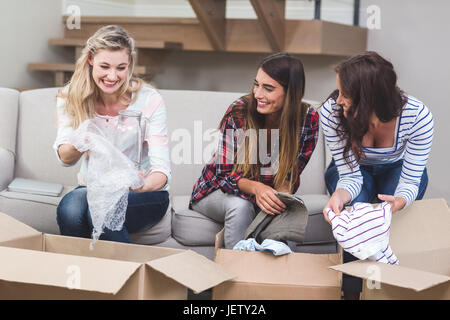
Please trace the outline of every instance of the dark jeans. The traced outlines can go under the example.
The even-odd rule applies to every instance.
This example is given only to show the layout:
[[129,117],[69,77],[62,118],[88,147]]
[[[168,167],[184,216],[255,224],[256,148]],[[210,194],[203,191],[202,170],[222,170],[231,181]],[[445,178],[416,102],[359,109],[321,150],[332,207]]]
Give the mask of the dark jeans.
[[[393,195],[398,184],[402,169],[403,160],[392,163],[378,165],[360,166],[361,173],[363,177],[363,185],[360,194],[349,204],[352,205],[357,202],[364,202],[368,203],[381,202],[376,195],[380,194]],[[337,168],[332,160],[325,174],[325,182],[330,195],[335,191],[339,176]],[[344,274],[343,279],[342,290],[346,292],[362,292],[362,279]],[[422,199],[427,188],[428,182],[426,167],[422,175],[416,200]],[[343,260],[345,264],[358,259],[344,250]]]
[[[128,233],[142,232],[159,222],[165,214],[169,203],[168,191],[156,191],[158,192],[134,193],[130,192],[128,198],[128,203],[124,225],[122,230],[118,231],[113,231],[105,228],[104,233],[100,236],[100,240],[104,240],[132,243]],[[90,238],[92,234],[93,226],[87,200],[87,187],[80,186],[75,189],[63,197],[57,208],[57,221],[61,234],[67,236]]]

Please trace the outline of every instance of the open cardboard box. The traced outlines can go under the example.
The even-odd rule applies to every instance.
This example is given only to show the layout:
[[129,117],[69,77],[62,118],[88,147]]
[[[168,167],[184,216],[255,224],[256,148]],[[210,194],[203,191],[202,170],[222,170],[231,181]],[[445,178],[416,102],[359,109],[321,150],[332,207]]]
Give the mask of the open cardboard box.
[[89,249],[90,239],[43,234],[5,214],[0,213],[0,299],[187,299],[187,287],[198,293],[234,277],[222,267],[193,251],[102,241],[97,241],[94,245],[94,251]]
[[280,256],[276,256],[271,253],[265,252],[240,251],[223,249],[223,230],[216,235],[215,250],[215,262],[238,276],[213,288],[212,298],[216,300],[274,300],[325,299],[341,299],[341,273],[328,268],[342,261],[342,254],[318,254],[292,253]]
[[362,299],[450,299],[450,210],[447,203],[444,199],[418,200],[405,209],[398,212],[392,216],[390,235],[390,244],[393,251],[400,261],[398,267],[366,260],[353,262],[331,267],[333,269],[364,279]]

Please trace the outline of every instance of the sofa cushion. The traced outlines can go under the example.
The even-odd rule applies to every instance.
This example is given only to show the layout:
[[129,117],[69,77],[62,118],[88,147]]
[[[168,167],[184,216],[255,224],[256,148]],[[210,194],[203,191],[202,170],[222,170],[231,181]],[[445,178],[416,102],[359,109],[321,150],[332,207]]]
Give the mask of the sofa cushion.
[[300,195],[304,202],[308,210],[308,223],[306,229],[303,245],[308,245],[326,243],[334,243],[335,241],[334,237],[331,230],[331,226],[327,223],[323,216],[322,211],[330,198],[326,195]]
[[324,179],[325,167],[325,146],[324,137],[322,132],[319,128],[319,134],[317,143],[309,161],[300,176],[300,185],[297,193],[301,195],[312,194],[326,194],[326,187]]
[[19,106],[19,92],[15,90],[11,89],[4,88],[0,88],[0,102],[1,100],[0,109],[1,114],[0,121],[0,147],[5,149],[15,154],[16,146],[16,138],[18,118]]
[[133,243],[147,245],[153,245],[161,243],[167,240],[171,235],[171,207],[170,202],[165,215],[163,217],[157,224],[146,230],[142,232],[130,234],[130,237]]
[[217,222],[195,211],[188,209],[189,196],[174,196],[172,199],[172,237],[180,243],[189,246],[214,246],[216,234],[223,228],[223,224]]
[[190,193],[195,182],[198,178],[204,165],[210,160],[212,152],[208,152],[216,148],[217,144],[212,136],[218,127],[219,123],[230,104],[246,93],[221,92],[217,92],[193,90],[158,90],[162,96],[166,105],[167,113],[169,137],[169,143],[171,158],[172,179],[170,193],[175,196],[182,196]]
[[4,190],[9,184],[13,179],[14,175],[14,156],[12,152],[8,150],[1,147],[0,148],[0,169],[1,167],[0,174],[0,190]]
[[172,237],[170,237],[165,241],[154,246],[163,247],[174,248],[176,249],[191,250],[197,253],[202,255],[211,260],[214,260],[214,246],[209,245],[205,246],[187,246],[182,244],[177,241]]
[[1,211],[24,223],[38,231],[51,234],[59,234],[59,228],[56,219],[56,208],[57,204],[61,198],[59,197],[50,197],[10,192],[5,190],[5,191],[0,192],[0,205]]
[[65,186],[60,196],[56,197],[30,194],[3,190],[0,194],[0,205],[1,211],[28,225],[33,228],[41,232],[52,234],[59,234],[59,228],[56,219],[56,208],[63,196],[75,187]]
[[323,209],[327,203],[330,197],[324,194],[307,194],[303,195],[298,193],[297,194],[304,202],[306,207],[307,207],[309,214],[321,213],[322,214]]
[[8,184],[12,181],[14,173],[14,167],[16,147],[16,139],[19,104],[19,92],[15,90],[3,88],[0,88],[0,113],[1,111],[0,123],[0,190],[5,189]]
[[21,93],[19,103],[20,103],[18,124],[17,129],[17,143],[16,150],[17,158],[15,172],[15,177],[25,178],[49,182],[60,183],[64,185],[77,185],[77,175],[81,161],[74,166],[70,167],[64,167],[59,164],[52,146],[55,140],[57,131],[56,112],[56,95],[59,88],[42,89],[25,91]]

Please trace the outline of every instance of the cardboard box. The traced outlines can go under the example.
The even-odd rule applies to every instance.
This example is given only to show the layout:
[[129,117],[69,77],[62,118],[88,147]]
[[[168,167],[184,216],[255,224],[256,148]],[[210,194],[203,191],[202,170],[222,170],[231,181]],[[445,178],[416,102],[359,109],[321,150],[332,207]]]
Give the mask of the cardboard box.
[[331,267],[333,269],[364,279],[362,297],[364,299],[450,299],[450,210],[447,203],[444,199],[418,200],[405,209],[394,214],[391,221],[390,238],[390,244],[393,251],[400,261],[398,267],[366,260],[353,262]]
[[328,268],[342,261],[342,254],[317,254],[295,253],[274,257],[273,253],[231,250],[223,249],[223,230],[216,236],[215,261],[230,272],[238,276],[233,279],[225,282],[213,288],[213,299],[218,300],[274,300],[325,299],[341,300],[341,273]]
[[101,241],[95,242],[93,251],[89,250],[90,239],[68,237],[41,233],[5,214],[0,213],[0,272],[0,299],[187,299],[187,287],[198,293],[234,277],[230,273],[215,263],[192,251]]

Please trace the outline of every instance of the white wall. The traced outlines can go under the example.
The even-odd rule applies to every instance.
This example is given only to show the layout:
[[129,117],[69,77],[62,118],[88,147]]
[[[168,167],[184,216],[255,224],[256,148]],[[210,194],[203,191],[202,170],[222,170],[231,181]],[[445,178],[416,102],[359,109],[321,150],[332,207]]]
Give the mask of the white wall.
[[433,114],[435,123],[435,133],[431,155],[428,166],[429,178],[429,185],[425,197],[442,197],[450,201],[450,171],[448,166],[450,155],[449,149],[450,127],[450,110],[447,96],[450,92],[450,45],[449,41],[450,23],[448,16],[450,12],[450,1],[444,0],[423,1],[419,0],[362,0],[361,5],[365,8],[369,5],[378,5],[380,9],[381,29],[369,31],[368,49],[376,51],[391,61],[396,69],[399,85],[402,89],[425,103],[430,109]]
[[51,85],[53,79],[49,74],[35,73],[27,70],[27,64],[31,62],[42,62],[47,61],[58,62],[64,59],[63,51],[56,50],[48,46],[48,39],[52,37],[62,37],[63,31],[61,13],[61,0],[20,0],[8,1],[2,0],[0,3],[0,30],[2,30],[2,46],[0,64],[0,87],[25,88],[45,87]]
[[[156,75],[153,81],[157,87],[167,89],[180,89],[203,90],[222,91],[241,92],[250,90],[253,81],[256,74],[256,70],[259,63],[267,54],[204,52],[180,52],[171,54],[164,65],[164,69],[163,73]],[[306,98],[314,100],[322,100],[334,89],[335,85],[334,73],[333,68],[342,59],[338,57],[306,55],[298,55],[304,65],[307,80],[306,87]]]

